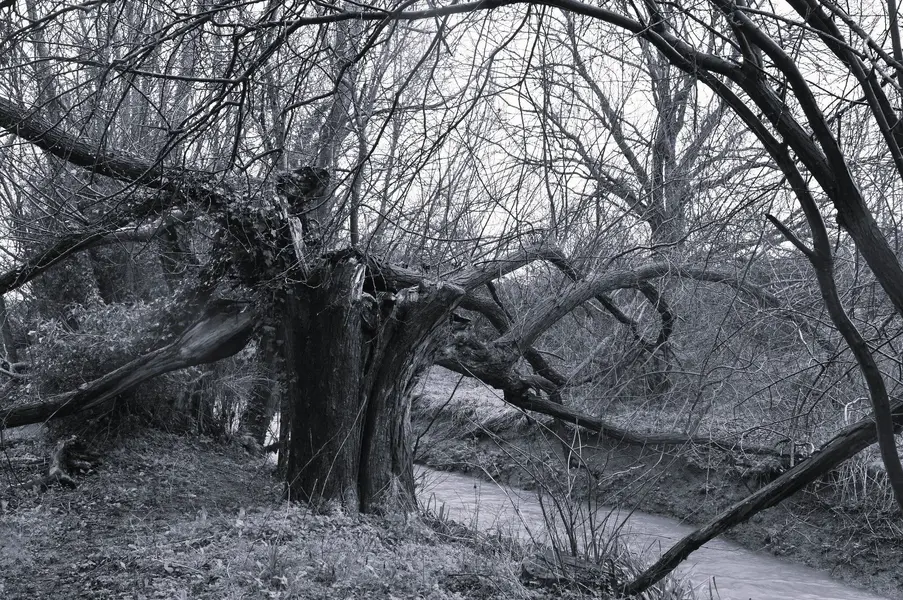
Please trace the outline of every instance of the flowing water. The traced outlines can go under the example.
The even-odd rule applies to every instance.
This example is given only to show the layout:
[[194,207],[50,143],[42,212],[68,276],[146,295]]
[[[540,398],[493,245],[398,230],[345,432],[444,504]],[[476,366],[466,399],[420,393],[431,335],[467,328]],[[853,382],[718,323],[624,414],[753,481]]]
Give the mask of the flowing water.
[[[712,596],[726,600],[886,600],[879,596],[847,586],[830,578],[828,574],[771,556],[747,550],[731,542],[715,539],[694,552],[676,572],[707,591],[710,585],[717,591]],[[451,519],[486,532],[494,531],[539,541],[548,540],[542,508],[534,493],[498,485],[466,476],[418,468],[418,478],[421,483],[419,493],[422,503],[438,514],[440,510]],[[694,529],[672,519],[634,512],[628,516],[613,513],[608,522],[622,524],[621,535],[632,550],[645,553],[652,560]],[[607,508],[600,517],[611,512]]]

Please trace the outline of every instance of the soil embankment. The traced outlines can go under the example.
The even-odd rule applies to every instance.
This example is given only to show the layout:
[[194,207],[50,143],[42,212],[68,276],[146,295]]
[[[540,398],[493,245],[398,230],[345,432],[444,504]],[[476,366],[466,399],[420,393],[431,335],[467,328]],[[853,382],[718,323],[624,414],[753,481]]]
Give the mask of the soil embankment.
[[[579,499],[671,517],[689,524],[701,524],[756,489],[768,475],[767,469],[741,468],[724,452],[690,448],[665,450],[614,443],[555,425],[550,419],[537,421],[507,408],[487,390],[460,382],[453,400],[446,403],[457,380],[442,374],[429,376],[414,405],[414,430],[419,439],[417,461],[434,469],[458,471],[491,478],[516,487],[567,490]],[[894,599],[903,597],[903,522],[895,512],[874,509],[865,497],[852,502],[839,483],[829,480],[808,488],[783,504],[763,512],[731,532],[730,538],[751,550],[766,552],[830,572],[835,577]],[[571,447],[579,447],[579,453],[566,451],[560,439],[565,438]]]

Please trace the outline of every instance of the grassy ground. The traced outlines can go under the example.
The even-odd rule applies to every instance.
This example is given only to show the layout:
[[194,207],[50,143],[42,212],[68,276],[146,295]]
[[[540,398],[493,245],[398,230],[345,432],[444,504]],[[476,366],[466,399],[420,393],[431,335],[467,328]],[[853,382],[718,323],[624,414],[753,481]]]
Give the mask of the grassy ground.
[[[417,460],[433,468],[469,472],[525,488],[543,487],[608,506],[620,505],[700,525],[762,484],[744,475],[721,454],[686,450],[678,454],[614,444],[594,438],[577,438],[573,429],[567,431],[568,442],[582,444],[582,463],[587,469],[566,469],[561,443],[550,420],[534,421],[507,405],[479,384],[443,370],[433,369],[414,403],[414,430],[420,436]],[[893,598],[903,598],[903,524],[892,504],[869,489],[854,490],[847,470],[839,478],[810,487],[779,506],[763,512],[728,536],[749,549],[767,552],[831,572],[834,576]]]
[[270,466],[262,456],[251,456],[238,447],[147,431],[109,451],[97,472],[81,478],[76,490],[52,487],[42,494],[30,491],[5,496],[0,521],[0,598],[372,598],[500,598],[533,596],[518,580],[516,556],[489,552],[472,543],[451,540],[416,518],[387,520],[350,517],[342,514],[313,514],[303,507],[282,502]]
[[266,598],[504,599],[605,598],[596,592],[567,587],[551,590],[522,579],[522,561],[537,550],[511,541],[488,537],[423,514],[392,518],[353,517],[337,512],[317,515],[302,506],[282,502],[271,462],[236,445],[145,430],[93,445],[102,451],[102,461],[95,471],[78,477],[78,489],[53,486],[44,491],[17,489],[14,493],[6,486],[41,472],[49,446],[39,438],[6,448],[0,454],[5,463],[0,498],[0,599],[207,598],[211,599]]

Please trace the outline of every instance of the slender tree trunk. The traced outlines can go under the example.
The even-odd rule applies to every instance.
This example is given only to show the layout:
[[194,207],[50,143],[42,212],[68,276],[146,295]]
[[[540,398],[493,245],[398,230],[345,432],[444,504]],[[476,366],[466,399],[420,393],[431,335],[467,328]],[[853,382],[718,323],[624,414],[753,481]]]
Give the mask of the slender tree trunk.
[[[746,521],[764,509],[774,506],[824,475],[875,442],[876,436],[873,417],[867,417],[841,431],[810,458],[800,463],[767,485],[723,511],[709,522],[682,539],[669,549],[660,559],[650,566],[621,591],[626,595],[640,594],[673,570],[694,551],[713,538]],[[898,431],[903,425],[903,401],[897,401],[890,408],[893,427]]]
[[18,362],[18,353],[13,337],[11,323],[3,295],[0,295],[0,341],[3,347],[3,358],[12,363]]
[[278,398],[277,365],[279,361],[274,333],[264,333],[259,340],[258,353],[259,372],[250,392],[248,403],[242,418],[242,427],[246,433],[252,436],[262,446],[266,441],[267,429],[276,409],[276,402]]
[[177,290],[186,280],[193,270],[197,270],[198,264],[188,242],[185,227],[174,221],[170,221],[163,228],[160,237],[160,243],[161,247],[160,260],[164,276],[171,291]]

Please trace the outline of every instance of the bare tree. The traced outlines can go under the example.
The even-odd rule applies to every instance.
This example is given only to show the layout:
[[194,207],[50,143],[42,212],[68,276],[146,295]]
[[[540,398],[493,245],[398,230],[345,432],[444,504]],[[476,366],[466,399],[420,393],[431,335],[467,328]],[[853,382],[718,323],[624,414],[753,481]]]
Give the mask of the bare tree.
[[[8,10],[0,54],[10,65],[43,64],[41,89],[8,74],[0,79],[0,125],[16,145],[7,160],[20,167],[4,184],[25,186],[34,167],[56,160],[103,196],[103,214],[77,215],[67,199],[68,225],[32,249],[18,248],[0,282],[0,292],[14,291],[126,228],[175,221],[207,239],[171,304],[174,340],[51,404],[9,407],[0,414],[9,426],[84,410],[154,375],[233,354],[254,336],[254,325],[280,332],[270,358],[286,377],[285,477],[289,496],[315,502],[332,501],[366,512],[409,506],[413,496],[408,392],[418,372],[438,356],[439,362],[503,390],[505,401],[628,441],[666,445],[691,442],[729,449],[734,442],[684,431],[636,432],[566,405],[565,396],[581,383],[587,358],[551,361],[541,347],[564,319],[594,302],[642,341],[639,301],[624,309],[613,299],[618,290],[639,290],[658,329],[652,343],[660,346],[671,336],[675,320],[668,280],[695,290],[729,289],[737,301],[774,312],[829,351],[823,328],[781,310],[785,300],[749,275],[751,254],[764,259],[762,216],[810,263],[831,322],[855,358],[873,404],[875,425],[859,423],[674,549],[627,587],[630,592],[642,591],[712,536],[789,496],[877,439],[898,501],[903,505],[903,477],[893,435],[903,420],[903,404],[889,402],[886,366],[848,315],[835,273],[836,254],[848,234],[898,314],[903,310],[903,271],[865,190],[895,195],[903,169],[894,108],[896,61],[849,14],[826,0],[791,0],[798,18],[720,1],[688,7],[652,2],[602,8],[568,0],[529,2],[497,1],[423,8],[221,3],[156,7],[136,25],[105,4],[59,6],[35,2],[27,15]],[[516,279],[533,280],[545,272],[556,293],[522,297],[516,307],[498,290]],[[871,185],[857,160],[889,156],[896,172],[893,184]],[[455,310],[475,311],[494,328],[448,335],[446,323]],[[138,31],[124,40],[92,46],[91,26],[115,30],[127,23]],[[624,94],[613,93],[601,73],[627,63]],[[655,99],[645,124],[624,118],[648,94]],[[177,255],[181,232],[164,225],[163,254]],[[855,137],[871,144],[852,153],[844,147]],[[825,214],[835,214],[841,229],[826,226]],[[127,108],[147,116],[117,118]],[[154,135],[128,129],[137,121]]]

